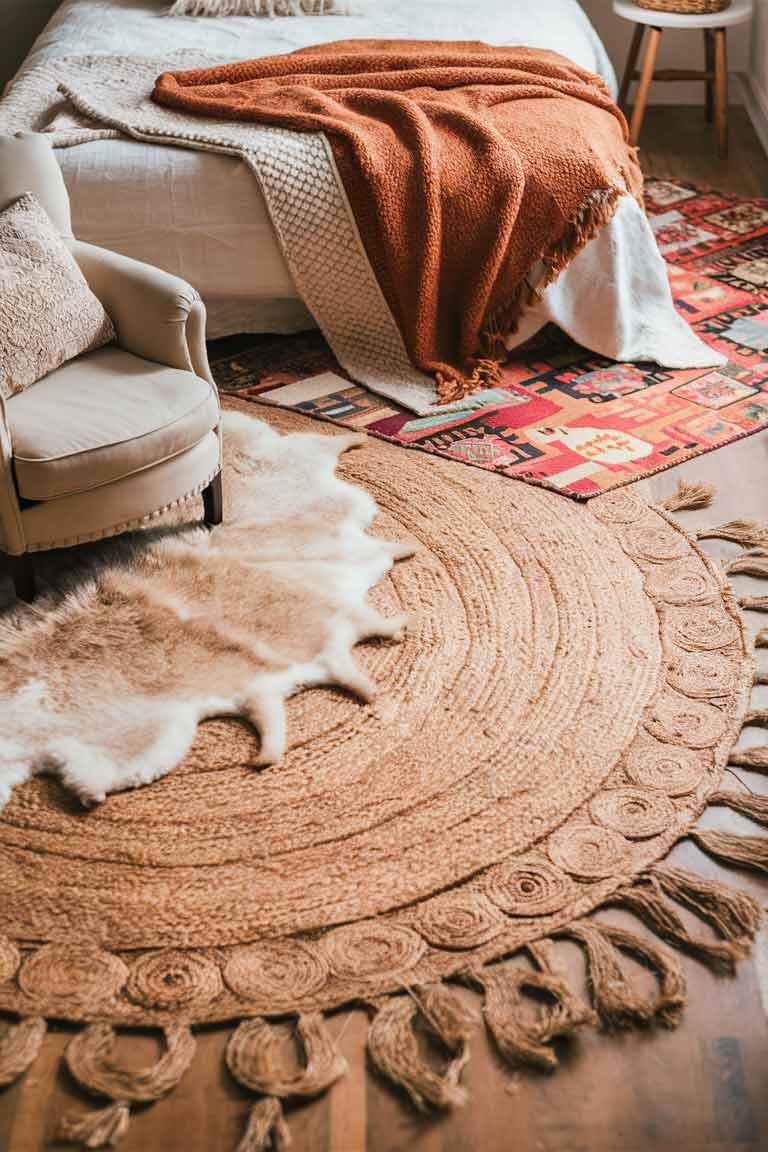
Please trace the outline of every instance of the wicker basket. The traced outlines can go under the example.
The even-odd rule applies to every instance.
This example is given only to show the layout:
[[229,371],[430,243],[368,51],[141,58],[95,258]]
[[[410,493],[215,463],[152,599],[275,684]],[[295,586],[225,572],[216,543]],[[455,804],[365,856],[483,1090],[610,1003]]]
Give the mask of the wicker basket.
[[706,15],[721,12],[730,6],[732,0],[636,0],[639,7],[656,11],[690,15]]

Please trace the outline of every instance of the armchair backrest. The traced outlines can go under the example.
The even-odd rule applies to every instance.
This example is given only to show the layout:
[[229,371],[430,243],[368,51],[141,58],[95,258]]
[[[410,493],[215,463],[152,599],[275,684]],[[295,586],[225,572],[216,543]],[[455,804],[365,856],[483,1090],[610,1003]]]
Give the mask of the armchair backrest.
[[72,231],[69,198],[60,167],[54,156],[50,140],[44,135],[33,133],[21,133],[15,136],[0,136],[0,210],[4,209],[24,192],[31,192],[39,201],[63,237],[67,239],[72,238]]

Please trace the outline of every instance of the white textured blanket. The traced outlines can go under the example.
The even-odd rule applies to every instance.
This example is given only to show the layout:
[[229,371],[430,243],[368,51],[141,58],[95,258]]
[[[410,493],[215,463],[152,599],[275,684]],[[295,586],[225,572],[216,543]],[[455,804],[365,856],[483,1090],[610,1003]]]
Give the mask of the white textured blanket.
[[[97,55],[47,60],[23,73],[0,106],[0,131],[46,131],[56,147],[69,147],[106,137],[124,137],[240,156],[257,178],[296,287],[337,357],[352,378],[420,414],[430,412],[436,399],[433,381],[410,363],[400,333],[370,266],[327,139],[322,134],[298,133],[245,123],[188,116],[157,105],[149,99],[156,76],[165,70],[222,64],[222,58],[186,51],[159,59]],[[675,311],[662,262],[642,213],[630,196],[609,226],[581,252],[524,323],[520,339],[551,319],[593,350],[621,360],[654,360],[667,367],[705,367],[723,363],[723,358],[701,343]],[[589,308],[572,309],[582,283],[590,285]]]
[[[157,74],[181,65],[181,58],[147,59],[94,56],[51,61],[26,72],[0,107],[0,131],[43,130],[50,133],[55,147],[72,146],[111,134],[242,156],[258,180],[287,261],[301,295],[339,360],[353,378],[419,412],[428,409],[435,397],[433,380],[412,367],[396,324],[370,266],[326,136],[314,133],[299,133],[251,124],[188,116],[152,103],[150,96]],[[183,67],[202,67],[222,63],[222,59],[184,52]]]

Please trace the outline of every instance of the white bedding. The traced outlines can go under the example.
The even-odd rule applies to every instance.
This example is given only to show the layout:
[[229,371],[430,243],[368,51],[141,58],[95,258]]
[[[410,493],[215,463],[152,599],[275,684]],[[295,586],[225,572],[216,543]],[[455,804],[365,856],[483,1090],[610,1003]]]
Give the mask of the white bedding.
[[[131,141],[101,140],[57,152],[71,196],[75,233],[81,238],[154,263],[189,280],[198,288],[208,307],[210,336],[241,331],[293,331],[313,326],[313,320],[300,301],[253,175],[239,159]],[[370,0],[368,11],[360,16],[290,17],[168,18],[162,14],[169,0],[64,0],[23,64],[22,73],[44,60],[91,53],[156,56],[187,48],[232,58],[249,58],[343,38],[475,39],[493,43],[523,44],[551,48],[603,76],[615,91],[615,76],[602,44],[576,0]]]
[[[72,200],[74,231],[80,238],[158,265],[189,280],[201,292],[208,309],[208,335],[214,337],[245,331],[291,332],[315,325],[299,296],[252,171],[237,157],[128,139],[103,139],[56,150]],[[169,18],[163,15],[168,0],[65,0],[24,62],[20,75],[52,59],[92,54],[162,57],[185,49],[231,59],[252,57],[344,38],[470,39],[552,48],[603,77],[615,93],[615,78],[601,42],[576,0],[372,0],[366,14],[347,17],[217,18]],[[655,360],[667,367],[707,367],[724,361],[699,341],[673,308],[664,265],[643,212],[630,196],[623,198],[611,224],[582,251],[527,316],[511,346],[551,319],[592,350],[619,360]],[[378,389],[419,412],[428,410],[434,399],[431,387],[415,398],[393,386]]]

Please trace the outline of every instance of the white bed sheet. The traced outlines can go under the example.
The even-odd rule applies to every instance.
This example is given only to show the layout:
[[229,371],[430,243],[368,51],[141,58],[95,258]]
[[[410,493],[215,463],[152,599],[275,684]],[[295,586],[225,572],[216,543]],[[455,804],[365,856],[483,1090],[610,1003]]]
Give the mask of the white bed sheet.
[[[236,158],[127,140],[103,140],[57,151],[72,202],[74,231],[80,238],[156,264],[191,281],[200,292],[208,307],[210,336],[242,331],[293,332],[315,324],[300,300],[252,173]],[[521,44],[549,48],[602,75],[615,93],[615,76],[601,42],[576,0],[372,0],[359,16],[257,18],[169,18],[163,15],[169,0],[64,0],[23,64],[22,72],[45,60],[92,53],[159,56],[187,48],[236,59],[281,52],[343,38],[475,39],[497,44]]]

